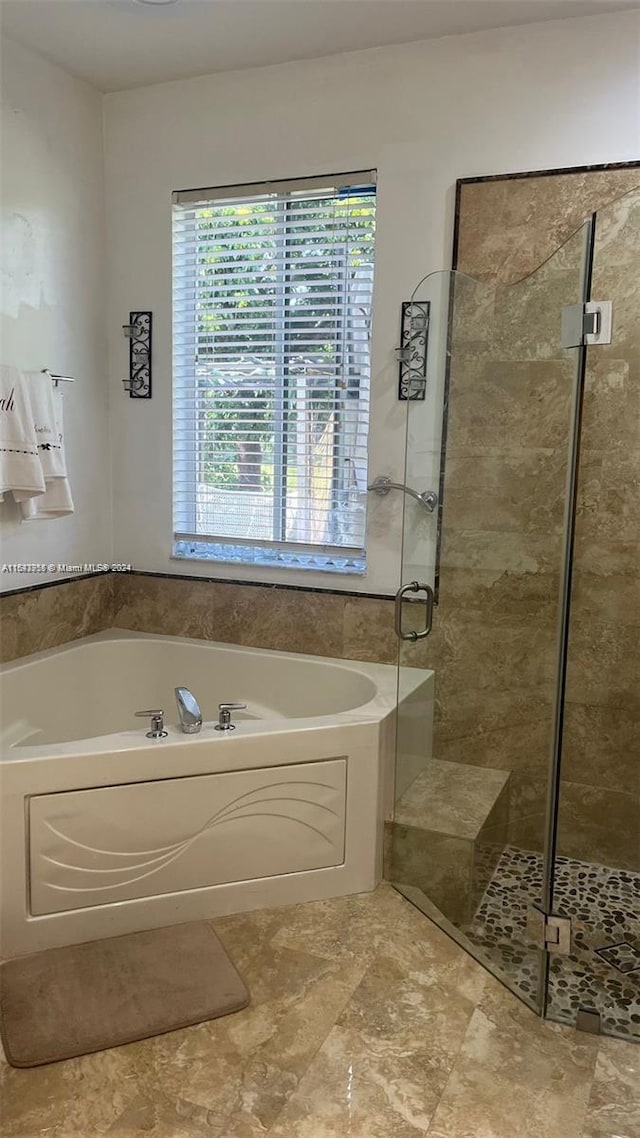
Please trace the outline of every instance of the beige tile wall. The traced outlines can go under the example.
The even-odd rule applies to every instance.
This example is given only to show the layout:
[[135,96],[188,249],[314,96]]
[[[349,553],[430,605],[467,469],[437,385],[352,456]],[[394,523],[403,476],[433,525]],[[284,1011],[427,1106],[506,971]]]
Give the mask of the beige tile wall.
[[0,658],[4,662],[57,646],[68,641],[101,631],[111,626],[113,611],[113,575],[107,574],[87,578],[70,580],[21,593],[5,594],[0,599]]
[[589,849],[592,860],[629,869],[640,870],[640,193],[638,189],[598,211],[592,296],[613,301],[614,333],[611,345],[590,349],[588,356],[576,528],[576,548],[567,693],[567,720],[559,821],[560,852],[581,857]]
[[[463,185],[460,204],[458,268],[493,286],[488,293],[463,293],[454,333],[445,479],[440,601],[429,659],[437,674],[436,757],[512,770],[510,840],[540,849],[545,803],[555,665],[555,640],[572,360],[558,350],[559,308],[571,298],[580,241],[570,236],[590,212],[599,209],[593,295],[615,301],[614,343],[590,350],[583,426],[560,829],[560,853],[627,867],[640,865],[639,803],[640,751],[640,360],[639,277],[640,194],[628,194],[640,184],[639,169],[513,179]],[[569,237],[569,245],[529,279],[522,280]]]
[[394,664],[398,650],[393,628],[393,604],[391,600],[177,578],[114,574],[69,582],[17,594],[8,594],[0,599],[1,657],[6,661],[112,627],[201,638],[272,649]]
[[279,588],[131,575],[115,579],[114,623],[116,627],[189,636],[257,647],[349,659],[394,663],[397,652],[393,628],[393,601]]

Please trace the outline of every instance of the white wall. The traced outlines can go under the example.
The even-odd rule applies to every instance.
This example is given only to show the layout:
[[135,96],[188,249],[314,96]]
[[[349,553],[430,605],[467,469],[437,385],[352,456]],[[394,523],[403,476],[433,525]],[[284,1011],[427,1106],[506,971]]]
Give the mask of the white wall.
[[[97,91],[17,44],[6,40],[2,46],[2,297],[0,329],[2,362],[28,370],[49,369],[76,377],[77,382],[64,388],[64,409],[67,456],[76,513],[66,518],[22,524],[12,499],[0,505],[1,562],[6,563],[93,563],[111,560],[110,481],[108,442],[108,388],[106,376],[103,152],[102,147],[102,98]],[[37,584],[63,574],[0,574],[0,589]]]
[[[159,85],[105,96],[105,143],[109,276],[109,331],[115,507],[115,553],[142,569],[224,575],[225,566],[171,560],[170,365],[170,207],[171,190],[378,167],[378,235],[373,348],[374,397],[371,430],[371,476],[383,472],[400,479],[403,473],[404,409],[396,400],[396,367],[392,351],[398,339],[399,306],[425,272],[450,265],[454,184],[457,177],[633,159],[640,151],[639,13],[540,24]],[[397,588],[401,516],[397,494],[381,501],[370,495],[369,572],[365,579],[340,578],[345,587],[385,593]],[[121,390],[127,348],[119,330],[131,307],[154,310],[154,396],[150,402],[130,401]],[[332,587],[337,580],[324,574],[290,573],[266,570],[260,577]],[[425,479],[432,462],[438,412],[428,402],[424,449]],[[227,575],[257,578],[256,571],[232,566]]]

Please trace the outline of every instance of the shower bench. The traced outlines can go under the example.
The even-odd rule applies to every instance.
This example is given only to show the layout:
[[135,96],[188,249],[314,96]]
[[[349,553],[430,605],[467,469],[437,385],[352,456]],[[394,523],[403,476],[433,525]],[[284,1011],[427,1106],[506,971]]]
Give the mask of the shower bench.
[[506,771],[432,759],[399,798],[395,811],[393,845],[393,880],[399,883],[408,882],[422,891],[449,920],[457,924],[470,919],[490,879],[507,840],[510,772]]

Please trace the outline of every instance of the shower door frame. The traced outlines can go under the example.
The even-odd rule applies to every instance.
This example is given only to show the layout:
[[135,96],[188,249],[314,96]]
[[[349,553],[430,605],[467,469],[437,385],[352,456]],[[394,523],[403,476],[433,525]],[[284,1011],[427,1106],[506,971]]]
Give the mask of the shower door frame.
[[[563,524],[563,543],[557,628],[556,677],[553,707],[553,731],[548,773],[541,901],[539,905],[532,905],[532,911],[540,913],[542,963],[539,973],[539,1001],[542,1018],[546,1017],[548,1009],[550,955],[561,947],[564,937],[561,927],[555,925],[549,928],[549,917],[563,919],[561,914],[554,914],[553,908],[563,749],[563,743],[571,613],[582,423],[588,347],[584,332],[578,345],[572,398],[565,504]],[[584,310],[591,298],[597,213],[585,220],[585,244],[581,303]]]

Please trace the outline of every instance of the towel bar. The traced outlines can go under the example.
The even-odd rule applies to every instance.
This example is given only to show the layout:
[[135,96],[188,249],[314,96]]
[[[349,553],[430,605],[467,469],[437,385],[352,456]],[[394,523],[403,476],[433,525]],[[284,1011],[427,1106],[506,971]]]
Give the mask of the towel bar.
[[53,373],[47,368],[42,369],[42,374],[47,375],[53,382],[57,388],[60,382],[73,382],[75,381],[73,377]]

